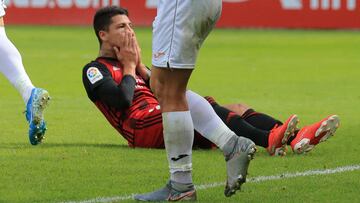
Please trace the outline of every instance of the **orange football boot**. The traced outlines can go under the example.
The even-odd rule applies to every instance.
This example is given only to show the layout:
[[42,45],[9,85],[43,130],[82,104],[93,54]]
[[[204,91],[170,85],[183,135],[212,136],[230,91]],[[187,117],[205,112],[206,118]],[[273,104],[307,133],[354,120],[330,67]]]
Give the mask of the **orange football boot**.
[[317,144],[326,140],[332,136],[333,136],[335,132],[339,126],[339,117],[336,115],[331,115],[320,121],[311,125],[303,127],[298,133],[295,138],[291,143],[291,147],[295,153],[301,154],[307,152],[311,151]]
[[279,126],[275,126],[270,132],[268,140],[268,145],[267,149],[268,153],[272,156],[275,155],[279,155],[283,156],[286,155],[286,147],[288,139],[293,135],[299,121],[297,115],[293,115],[288,118],[284,124]]

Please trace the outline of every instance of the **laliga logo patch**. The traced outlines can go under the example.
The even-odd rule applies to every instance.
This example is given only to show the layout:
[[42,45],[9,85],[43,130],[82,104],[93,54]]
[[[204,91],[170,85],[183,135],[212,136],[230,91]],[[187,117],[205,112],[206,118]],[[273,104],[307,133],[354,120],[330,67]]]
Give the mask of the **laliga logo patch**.
[[89,80],[91,83],[92,84],[93,84],[102,79],[103,77],[103,76],[99,70],[95,67],[90,67],[87,71],[87,76]]

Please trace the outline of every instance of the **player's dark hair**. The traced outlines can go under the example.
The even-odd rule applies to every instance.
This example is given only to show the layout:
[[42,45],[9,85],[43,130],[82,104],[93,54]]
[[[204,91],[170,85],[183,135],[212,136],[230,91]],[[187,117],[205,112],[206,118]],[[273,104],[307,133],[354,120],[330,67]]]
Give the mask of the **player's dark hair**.
[[108,31],[108,29],[110,25],[112,22],[111,18],[114,16],[119,15],[124,15],[128,16],[128,10],[117,6],[107,6],[109,7],[104,7],[99,9],[96,13],[93,20],[93,27],[101,47],[102,42],[100,38],[99,33],[101,31]]

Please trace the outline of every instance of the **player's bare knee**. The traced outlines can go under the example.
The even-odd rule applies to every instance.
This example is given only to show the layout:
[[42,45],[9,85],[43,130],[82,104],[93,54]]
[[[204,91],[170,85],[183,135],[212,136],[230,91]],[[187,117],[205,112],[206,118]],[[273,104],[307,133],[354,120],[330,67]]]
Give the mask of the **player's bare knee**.
[[238,110],[238,114],[241,115],[242,115],[249,109],[251,108],[245,104],[241,103],[237,103],[239,104],[236,104]]
[[251,108],[247,105],[242,103],[235,103],[237,104],[233,104],[225,105],[225,107],[231,111],[232,111],[241,116],[249,109]]

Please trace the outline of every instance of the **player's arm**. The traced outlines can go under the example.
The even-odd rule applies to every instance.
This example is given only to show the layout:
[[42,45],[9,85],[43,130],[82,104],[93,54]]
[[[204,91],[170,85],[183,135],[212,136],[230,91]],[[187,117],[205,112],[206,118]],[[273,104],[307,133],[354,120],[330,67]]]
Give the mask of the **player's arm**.
[[[121,33],[121,36],[117,45],[113,47],[115,55],[123,67],[123,76],[121,81],[119,85],[116,84],[114,80],[106,80],[94,90],[98,97],[104,102],[111,106],[121,110],[125,109],[131,106],[134,94],[136,82],[135,78],[136,76],[137,53],[134,36],[133,36],[132,32],[127,31]],[[104,71],[108,71],[106,68]],[[111,77],[109,73],[109,77]]]
[[136,82],[134,78],[130,75],[125,75],[119,85],[116,84],[115,81],[111,80],[106,81],[106,82],[95,89],[95,91],[101,100],[109,105],[118,109],[119,110],[123,110],[128,108],[131,106],[134,94],[135,86]]
[[131,74],[127,74],[123,76],[122,80],[119,85],[114,81],[108,69],[102,64],[95,62],[89,64],[84,68],[83,73],[83,81],[84,85],[89,97],[93,101],[99,100],[110,106],[115,108],[119,110],[124,110],[131,106],[134,94],[136,82],[135,78]]

